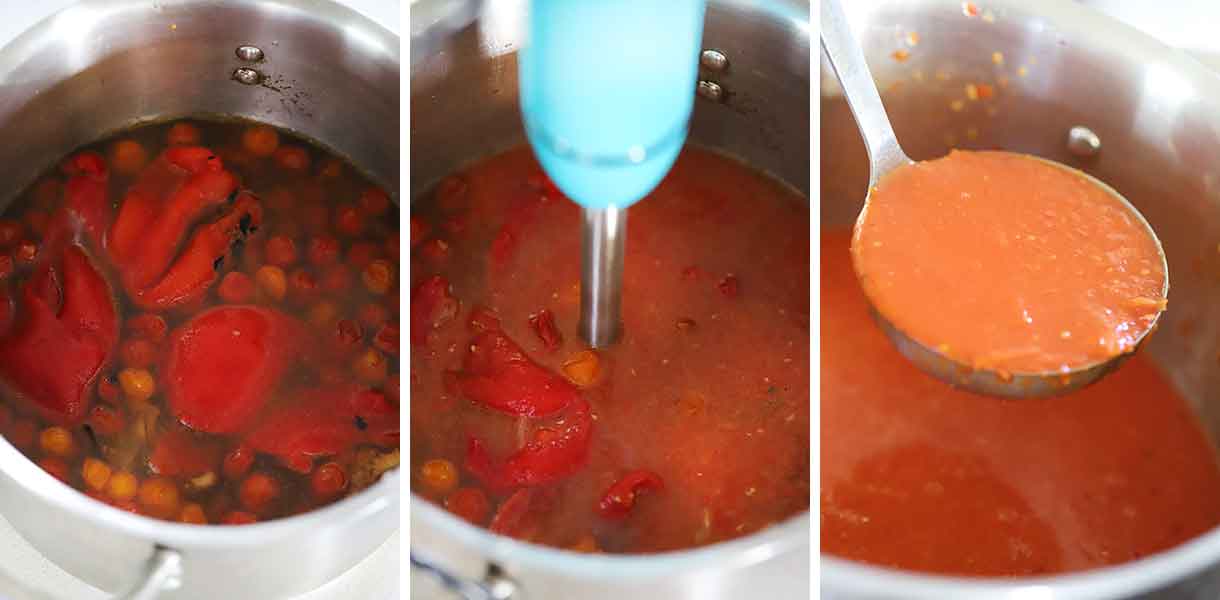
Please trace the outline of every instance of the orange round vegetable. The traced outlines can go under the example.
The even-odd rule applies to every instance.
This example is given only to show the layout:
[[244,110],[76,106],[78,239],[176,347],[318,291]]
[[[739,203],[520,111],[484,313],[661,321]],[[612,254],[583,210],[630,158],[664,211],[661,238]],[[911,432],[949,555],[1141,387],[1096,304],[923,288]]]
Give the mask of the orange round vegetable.
[[342,235],[349,237],[355,237],[362,234],[365,227],[365,218],[361,210],[352,204],[343,204],[335,209],[334,224],[336,230]]
[[256,272],[255,277],[259,289],[266,297],[276,301],[283,300],[287,292],[287,278],[283,270],[276,266],[267,265],[262,267]]
[[475,525],[483,525],[490,509],[490,502],[486,494],[480,488],[461,488],[450,494],[445,500],[444,505],[449,511]]
[[144,369],[127,368],[120,371],[118,377],[120,386],[125,396],[131,404],[145,404],[156,392],[156,383],[150,372]]
[[180,509],[180,493],[176,484],[168,478],[156,477],[144,481],[139,487],[138,496],[138,501],[141,507],[151,516],[164,519],[170,519],[177,515]]
[[111,475],[106,486],[106,491],[109,496],[115,500],[129,500],[134,498],[139,488],[139,481],[132,473],[124,471],[119,471]]
[[323,500],[333,498],[344,490],[348,484],[348,477],[342,466],[333,462],[329,462],[318,467],[311,476],[311,488],[316,499]]
[[138,174],[148,162],[148,153],[139,142],[129,139],[116,141],[111,148],[110,157],[111,166],[115,171],[124,175],[131,176]]
[[189,503],[183,506],[178,518],[180,522],[191,524],[207,524],[206,516],[202,506],[196,503]]
[[46,454],[63,458],[71,458],[76,452],[76,445],[71,433],[66,428],[58,426],[52,426],[43,430],[39,437],[39,442],[41,450]]
[[388,293],[394,284],[395,274],[395,269],[392,263],[383,259],[377,259],[369,263],[364,269],[362,275],[362,279],[367,290],[372,294],[381,295]]
[[94,457],[88,457],[83,461],[81,472],[82,478],[87,487],[95,491],[101,492],[105,489],[108,482],[111,477],[112,471],[111,467],[101,460]]
[[201,139],[201,135],[199,129],[193,125],[187,122],[177,122],[169,130],[167,134],[167,140],[170,145],[195,145],[199,143]]
[[292,238],[282,234],[270,237],[267,241],[264,248],[264,255],[267,262],[273,265],[282,266],[288,266],[294,264],[297,260],[298,255],[296,245]]
[[447,494],[456,488],[458,483],[458,470],[452,462],[444,459],[430,459],[421,465],[420,476],[421,480],[425,487],[438,494]]
[[279,146],[279,136],[275,129],[265,126],[253,126],[245,130],[242,137],[242,145],[245,150],[255,157],[268,157],[274,154]]
[[378,217],[386,214],[390,208],[391,202],[389,197],[382,189],[375,187],[370,187],[365,190],[359,199],[358,203],[360,207],[367,216]]
[[274,158],[275,162],[280,168],[291,171],[305,172],[309,169],[311,160],[307,151],[303,147],[292,145],[285,145],[280,147],[275,153]]
[[264,512],[269,506],[280,494],[280,485],[274,478],[265,473],[256,472],[249,475],[242,483],[239,490],[239,498],[243,507],[255,514]]
[[370,384],[378,384],[384,381],[388,374],[388,362],[385,356],[373,348],[368,348],[356,357],[353,363],[353,371],[360,380]]

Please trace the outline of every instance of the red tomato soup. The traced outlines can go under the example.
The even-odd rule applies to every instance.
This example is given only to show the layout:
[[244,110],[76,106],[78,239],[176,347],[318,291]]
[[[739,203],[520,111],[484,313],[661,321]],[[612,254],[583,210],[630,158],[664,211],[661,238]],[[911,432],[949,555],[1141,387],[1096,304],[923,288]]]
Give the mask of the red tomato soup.
[[650,552],[685,548],[749,534],[809,508],[808,203],[793,192],[733,161],[701,150],[686,149],[660,188],[631,208],[623,296],[624,339],[614,348],[592,351],[578,337],[580,246],[580,211],[548,182],[525,147],[480,162],[445,180],[412,207],[411,460],[413,491],[477,525],[524,540],[581,551]]
[[254,123],[182,121],[136,128],[73,153],[25,192],[0,220],[0,433],[50,474],[99,501],[146,516],[194,524],[243,524],[301,513],[368,487],[399,461],[397,211],[389,196],[343,161],[284,132]]
[[1131,351],[1166,305],[1162,292],[1166,275],[1156,242],[1143,223],[1122,202],[1078,172],[1056,167],[1026,155],[1003,152],[953,151],[944,158],[904,166],[883,178],[873,191],[851,246],[864,290],[882,315],[911,338],[959,362],[973,367],[1009,373],[1068,372]]
[[1115,373],[1083,391],[1045,400],[1000,401],[961,392],[924,374],[904,359],[875,325],[851,264],[847,229],[822,233],[821,460],[821,550],[841,557],[889,567],[946,574],[1000,576],[1047,574],[1087,569],[1131,560],[1175,546],[1220,524],[1220,473],[1213,448],[1186,402],[1151,362],[1137,354]]

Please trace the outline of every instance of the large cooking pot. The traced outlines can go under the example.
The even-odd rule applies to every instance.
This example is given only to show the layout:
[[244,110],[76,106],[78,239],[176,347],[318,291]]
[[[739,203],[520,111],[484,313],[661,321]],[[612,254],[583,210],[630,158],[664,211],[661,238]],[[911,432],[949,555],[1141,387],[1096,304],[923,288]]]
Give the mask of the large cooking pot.
[[[1220,370],[1216,369],[1220,337],[1220,253],[1220,77],[1185,55],[1092,10],[1061,0],[990,0],[978,3],[980,17],[965,18],[960,0],[883,0],[850,3],[848,10],[903,146],[915,160],[943,156],[950,148],[1000,148],[1039,155],[1077,167],[1112,185],[1145,215],[1162,240],[1173,277],[1169,311],[1144,349],[1190,402],[1214,440],[1220,435]],[[966,598],[1098,599],[1103,598],[1220,598],[1220,529],[1182,545],[1134,562],[1066,576],[986,580],[930,576],[872,567],[823,555],[821,559],[822,597],[834,599],[948,600]],[[821,216],[825,225],[847,225],[855,219],[866,193],[868,163],[863,145],[850,113],[823,60],[821,114]],[[1007,86],[998,88],[992,114],[975,102],[958,112],[950,105],[970,82],[998,83],[997,73],[1006,73]],[[891,57],[911,30],[919,34],[918,45],[902,63]],[[993,52],[1002,52],[1005,69],[993,64]]]
[[[44,20],[0,50],[0,136],[6,141],[0,153],[0,207],[7,206],[34,177],[75,148],[142,120],[198,115],[242,115],[296,131],[347,157],[387,190],[399,189],[399,38],[355,12],[327,0],[167,0],[85,0]],[[266,600],[304,593],[336,577],[381,545],[398,526],[400,478],[395,470],[369,489],[325,508],[288,518],[242,527],[195,526],[171,523],[130,514],[97,502],[57,481],[0,438],[0,512],[42,554],[74,576],[104,590],[166,591],[157,597]],[[257,45],[266,53],[263,63],[243,63],[234,51],[245,44]],[[254,86],[233,79],[238,67],[255,68]]]
[[[522,598],[537,600],[652,598],[806,598],[810,592],[809,514],[805,513],[750,536],[698,549],[649,555],[586,555],[523,543],[475,527],[414,494],[411,499],[411,558],[418,575],[412,578],[413,598],[453,598],[438,589],[442,584],[471,598]],[[706,95],[696,102],[689,141],[734,155],[809,194],[809,3],[796,1],[711,0],[708,4],[702,47],[722,51],[729,59],[727,71],[701,70]],[[411,60],[411,198],[426,202],[425,192],[443,176],[472,161],[525,142],[518,102],[516,53],[523,41],[525,0],[488,2],[479,21],[445,40],[427,58]],[[412,4],[412,16],[430,3],[425,0]]]

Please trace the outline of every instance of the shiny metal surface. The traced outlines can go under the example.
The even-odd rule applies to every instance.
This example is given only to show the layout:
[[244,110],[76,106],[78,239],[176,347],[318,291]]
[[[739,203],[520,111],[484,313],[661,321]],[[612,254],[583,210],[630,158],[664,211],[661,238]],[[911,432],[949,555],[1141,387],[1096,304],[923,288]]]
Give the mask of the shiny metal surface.
[[[838,77],[840,88],[860,130],[870,161],[868,191],[856,223],[857,230],[867,217],[870,195],[877,183],[895,169],[913,163],[899,145],[860,45],[851,30],[839,0],[822,0],[822,49],[830,67]],[[1034,373],[1000,373],[963,364],[919,342],[897,327],[874,307],[873,314],[881,328],[903,355],[921,370],[952,385],[982,394],[1013,399],[1046,397],[1066,394],[1092,384],[1119,366],[1130,354],[1123,354],[1084,365],[1069,371],[1049,371]],[[1125,205],[1133,217],[1141,223],[1155,242],[1166,276],[1161,294],[1164,298],[1169,290],[1168,270],[1157,234],[1138,211],[1123,196],[1100,180],[1085,173],[1084,177]],[[1078,156],[1094,153],[1101,145],[1095,134],[1086,128],[1078,126],[1069,130],[1068,149]],[[1135,340],[1135,349],[1156,325],[1158,313],[1145,333]],[[1073,172],[1078,171],[1050,160],[1040,159],[1046,164]]]
[[[0,50],[0,132],[8,142],[0,152],[1,207],[11,201],[37,174],[75,148],[139,121],[195,114],[245,115],[301,133],[350,158],[387,189],[398,190],[399,38],[355,12],[327,0],[181,0],[151,4],[145,0],[87,0],[45,19]],[[181,556],[182,586],[159,597],[177,599],[266,600],[301,594],[329,581],[365,557],[397,528],[400,477],[393,471],[368,490],[330,506],[298,516],[245,527],[190,526],[145,518],[108,507],[58,482],[0,438],[0,511],[32,546],[70,574],[109,592],[130,587],[158,547],[170,548]],[[269,54],[259,68],[268,78],[262,87],[241,86],[230,78],[241,62],[233,48],[255,43]]]
[[470,25],[482,12],[484,0],[411,0],[409,5],[411,30],[410,42],[413,66],[417,60],[442,52],[449,37],[454,33]]
[[258,70],[250,67],[240,67],[234,70],[233,79],[244,85],[260,85],[263,81],[263,76]]
[[[821,0],[821,28],[820,37],[823,54],[840,82],[841,89],[861,133],[869,158],[869,192],[886,174],[913,161],[903,151],[889,119],[860,44],[853,33],[839,0]],[[867,208],[867,195],[861,212],[861,220]]]
[[1067,148],[1073,154],[1080,157],[1088,157],[1095,156],[1101,149],[1101,139],[1090,129],[1083,126],[1074,126],[1068,131],[1067,142]]
[[128,590],[121,592],[115,596],[115,600],[153,600],[161,596],[163,592],[181,587],[182,581],[182,573],[181,556],[177,551],[166,548],[157,548],[145,564],[145,570],[143,578],[138,581]]
[[[714,600],[744,598],[806,598],[810,592],[809,513],[804,513],[751,536],[694,550],[653,555],[586,555],[537,546],[490,534],[415,495],[411,496],[412,555],[467,581],[481,581],[492,564],[520,585],[519,593],[532,600],[620,600],[626,597]],[[688,140],[733,155],[778,177],[806,195],[809,191],[809,2],[778,0],[712,0],[708,3],[702,47],[717,49],[733,59],[731,67],[715,75],[726,92],[723,102],[696,102]],[[466,164],[525,142],[517,99],[516,51],[520,47],[526,1],[506,0],[488,3],[480,20],[445,40],[444,49],[412,60],[411,113],[411,199],[426,202],[426,192],[444,176]],[[412,577],[412,598],[453,598],[428,577]],[[422,10],[429,0],[420,0],[412,10]]]
[[235,51],[238,58],[247,62],[257,62],[263,60],[264,54],[262,50],[256,46],[248,45],[243,45],[238,47]]
[[700,65],[709,70],[715,72],[721,72],[726,70],[729,65],[728,57],[723,53],[718,50],[712,49],[707,49],[702,52],[700,56]]
[[621,310],[624,256],[627,233],[627,221],[628,209],[612,206],[605,208],[582,208],[582,255],[579,335],[594,348],[607,347],[617,342],[622,333]]
[[[1132,202],[1159,234],[1174,281],[1167,311],[1143,348],[1189,400],[1212,439],[1220,439],[1220,301],[1220,77],[1186,55],[1085,7],[1055,0],[996,0],[985,3],[993,22],[963,17],[961,3],[953,0],[875,0],[853,2],[845,8],[864,47],[894,128],[913,159],[940,157],[950,148],[1002,148],[1042,156],[1083,170],[1107,182]],[[823,555],[821,559],[822,597],[834,600],[936,600],[1009,598],[1046,600],[1135,598],[1200,600],[1220,597],[1220,532],[1214,530],[1183,545],[1136,561],[1105,569],[1057,577],[990,579],[939,577],[872,567]],[[821,215],[824,225],[850,226],[861,206],[868,184],[868,155],[832,74],[824,64],[821,106]],[[1088,127],[1104,141],[1104,150],[1094,156],[1076,157],[1065,144],[1066,131],[1077,125]],[[970,102],[962,92],[970,82],[994,84],[997,95],[989,102]],[[891,57],[912,31],[921,37],[905,62]]]

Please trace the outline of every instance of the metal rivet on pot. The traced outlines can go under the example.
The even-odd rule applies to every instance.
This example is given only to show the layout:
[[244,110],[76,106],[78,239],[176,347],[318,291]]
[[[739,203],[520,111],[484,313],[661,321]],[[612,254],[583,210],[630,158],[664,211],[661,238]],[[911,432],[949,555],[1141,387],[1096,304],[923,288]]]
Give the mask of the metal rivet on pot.
[[727,69],[728,65],[728,57],[720,51],[712,49],[708,49],[703,51],[700,56],[700,64],[704,67],[712,71],[721,72]]
[[256,85],[260,84],[262,80],[262,76],[260,72],[254,69],[247,67],[240,67],[234,71],[233,78],[240,83],[247,85]]
[[250,45],[241,45],[236,50],[236,54],[239,59],[248,62],[254,62],[261,61],[264,57],[263,51],[258,47]]
[[1068,133],[1067,146],[1068,150],[1074,155],[1084,157],[1089,157],[1097,155],[1101,149],[1101,142],[1099,137],[1089,128],[1082,126],[1075,126],[1070,129]]
[[519,598],[520,586],[515,580],[510,577],[497,565],[493,563],[488,565],[487,572],[483,580],[483,585],[491,600],[515,600]]
[[706,99],[714,101],[720,101],[723,97],[723,88],[718,84],[714,82],[704,80],[700,80],[697,85],[697,94]]

